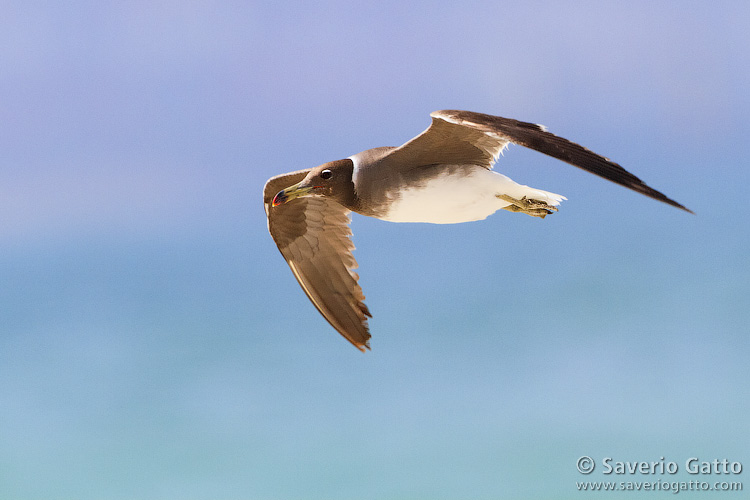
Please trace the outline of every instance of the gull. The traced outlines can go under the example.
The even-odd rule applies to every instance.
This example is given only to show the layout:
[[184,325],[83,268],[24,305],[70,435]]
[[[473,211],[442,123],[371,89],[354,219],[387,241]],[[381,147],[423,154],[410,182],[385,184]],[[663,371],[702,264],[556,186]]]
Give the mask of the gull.
[[378,147],[311,168],[274,176],[264,186],[264,202],[269,232],[306,295],[331,326],[362,352],[369,348],[370,335],[367,318],[371,316],[358,280],[349,223],[351,212],[388,221],[445,224],[482,220],[500,209],[542,218],[557,211],[565,196],[519,184],[492,169],[499,156],[510,143],[518,144],[563,161],[654,199],[691,213],[689,209],[654,189],[616,163],[564,138],[554,135],[541,125],[469,111],[444,110],[431,113],[432,122],[428,129],[399,147]]

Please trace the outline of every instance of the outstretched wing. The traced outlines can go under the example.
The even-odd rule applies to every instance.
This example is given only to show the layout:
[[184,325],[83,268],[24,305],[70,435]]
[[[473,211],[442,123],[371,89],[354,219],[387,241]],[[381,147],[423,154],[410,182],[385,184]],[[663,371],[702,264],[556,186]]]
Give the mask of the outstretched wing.
[[370,335],[366,318],[372,316],[363,302],[365,298],[358,283],[357,264],[352,254],[354,246],[351,240],[349,210],[333,200],[322,197],[301,197],[275,207],[271,204],[276,193],[302,180],[310,170],[303,170],[277,176],[269,179],[264,188],[264,205],[268,220],[269,231],[300,285],[317,309],[333,327],[359,349],[363,351],[368,348]]
[[501,152],[510,142],[518,144],[563,161],[652,198],[692,213],[689,209],[649,186],[618,164],[579,145],[549,132],[543,126],[511,119],[467,111],[451,110],[431,112],[432,124],[426,131],[389,154],[389,160],[403,161],[418,165],[471,163],[490,169]]

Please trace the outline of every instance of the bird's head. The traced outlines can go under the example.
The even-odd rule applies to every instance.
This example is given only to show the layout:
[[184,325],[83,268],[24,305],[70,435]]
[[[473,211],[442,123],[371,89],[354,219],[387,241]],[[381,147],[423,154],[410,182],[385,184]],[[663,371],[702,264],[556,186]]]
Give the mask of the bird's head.
[[351,160],[347,159],[327,163],[311,169],[307,176],[298,183],[282,190],[275,195],[272,202],[273,207],[287,203],[297,198],[309,196],[323,196],[332,198],[346,205],[354,195],[352,181],[353,164]]

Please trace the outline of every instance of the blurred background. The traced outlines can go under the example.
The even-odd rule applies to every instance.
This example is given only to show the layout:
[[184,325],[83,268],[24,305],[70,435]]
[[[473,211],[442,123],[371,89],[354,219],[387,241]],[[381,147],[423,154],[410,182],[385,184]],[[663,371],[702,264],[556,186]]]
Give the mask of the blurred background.
[[[683,470],[686,459],[741,461],[746,470],[740,476],[702,476],[707,481],[740,480],[750,489],[749,230],[745,217],[750,155],[750,4],[744,1],[316,2],[35,2],[2,2],[0,45],[0,497],[24,499],[423,499],[579,498],[576,481],[692,480]],[[695,217],[514,145],[495,167],[518,182],[568,196],[560,212],[544,220],[502,212],[480,222],[448,226],[388,223],[355,215],[352,223],[362,284],[371,311],[372,351],[362,355],[332,329],[307,300],[267,232],[261,197],[262,185],[273,175],[339,159],[371,147],[400,145],[429,126],[429,112],[444,108],[466,109],[534,122],[618,162],[651,185],[695,211]],[[618,461],[675,461],[678,475],[602,475],[602,458]],[[576,471],[576,459],[589,454],[599,465],[588,477]],[[740,498],[743,494],[701,492],[699,498]]]

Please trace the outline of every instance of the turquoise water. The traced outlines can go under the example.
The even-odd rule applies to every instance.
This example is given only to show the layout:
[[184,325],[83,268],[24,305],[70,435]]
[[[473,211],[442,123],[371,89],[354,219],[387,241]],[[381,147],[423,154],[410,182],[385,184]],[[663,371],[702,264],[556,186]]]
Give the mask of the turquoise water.
[[[67,8],[19,3],[2,22],[4,64],[0,190],[0,498],[207,498],[577,498],[580,481],[690,481],[684,461],[726,459],[750,466],[748,431],[748,298],[750,232],[743,220],[748,155],[747,131],[747,7],[741,3],[674,13],[669,3],[560,7],[556,2],[501,11],[494,3],[437,8],[415,5],[189,5],[110,6],[79,3]],[[497,167],[519,182],[567,195],[560,212],[543,221],[501,212],[485,221],[453,226],[391,224],[354,215],[353,228],[362,285],[371,311],[372,351],[362,355],[330,328],[304,296],[266,231],[259,191],[268,177],[379,146],[401,144],[427,126],[430,110],[462,107],[538,122],[615,160],[698,213],[693,217],[514,146]],[[604,475],[605,457],[613,461],[676,462],[679,473]],[[587,476],[575,469],[580,456],[593,457],[597,468]],[[681,492],[681,496],[739,498],[742,493]],[[703,481],[744,481],[740,475],[699,475]],[[674,495],[667,491],[621,495]]]

